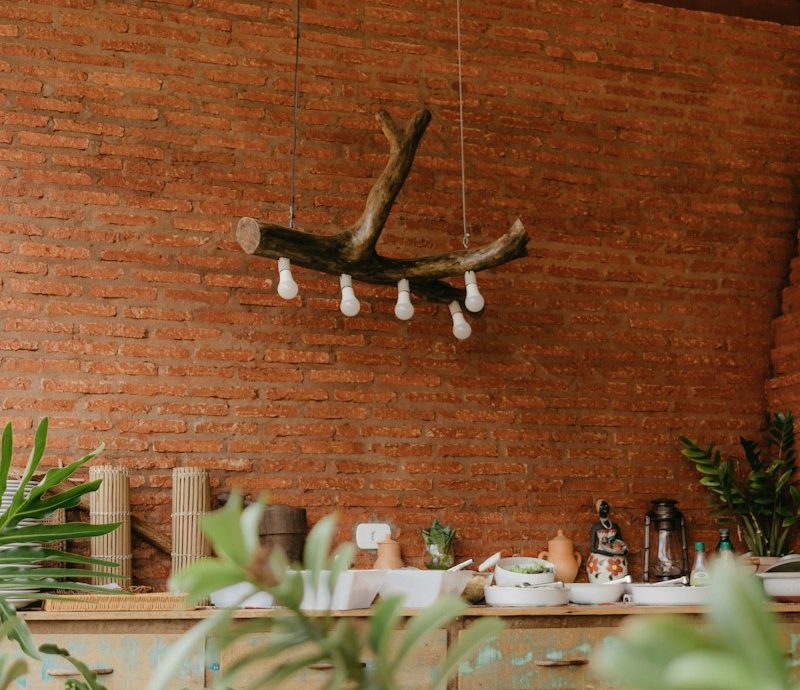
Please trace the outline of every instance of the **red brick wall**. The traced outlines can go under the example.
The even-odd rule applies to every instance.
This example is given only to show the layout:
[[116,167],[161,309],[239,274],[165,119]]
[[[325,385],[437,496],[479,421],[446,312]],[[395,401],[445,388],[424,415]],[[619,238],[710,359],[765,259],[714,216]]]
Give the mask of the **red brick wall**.
[[[242,214],[286,223],[289,188],[293,47],[291,2],[45,0],[36,3],[0,1],[0,406],[16,428],[21,456],[36,418],[52,417],[51,458],[73,457],[105,441],[105,460],[132,468],[136,514],[168,530],[170,469],[179,464],[208,466],[217,492],[235,486],[309,508],[313,519],[338,508],[344,537],[362,520],[390,520],[409,560],[419,564],[419,529],[436,517],[459,529],[459,554],[482,558],[500,546],[535,555],[560,526],[584,548],[596,498],[608,498],[639,560],[641,519],[650,499],[664,495],[679,499],[689,518],[692,536],[713,539],[704,496],[678,450],[677,434],[727,443],[764,425],[772,322],[792,254],[797,199],[800,35],[793,29],[621,0],[462,2],[469,216],[475,245],[498,237],[520,215],[532,234],[529,257],[479,276],[488,306],[467,343],[454,341],[445,309],[420,302],[410,324],[393,318],[393,291],[357,284],[363,313],[348,320],[337,311],[337,278],[298,270],[301,298],[287,305],[274,294],[275,262],[245,256],[235,243],[232,228]],[[297,224],[323,234],[354,221],[387,152],[372,115],[382,107],[403,118],[425,103],[435,115],[380,245],[386,254],[413,256],[461,247],[454,6],[432,3],[304,2]],[[144,583],[163,580],[169,561],[138,545],[135,572]]]

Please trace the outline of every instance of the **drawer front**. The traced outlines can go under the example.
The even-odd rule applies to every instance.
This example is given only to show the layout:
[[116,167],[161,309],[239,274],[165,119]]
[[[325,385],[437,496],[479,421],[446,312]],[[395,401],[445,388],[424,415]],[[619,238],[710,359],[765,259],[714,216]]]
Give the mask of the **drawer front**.
[[[430,686],[435,677],[435,671],[444,660],[447,650],[447,632],[442,629],[436,631],[419,647],[412,653],[398,677],[397,690],[416,690]],[[271,633],[260,633],[242,637],[229,647],[219,650],[219,641],[215,638],[210,638],[207,642],[206,650],[208,659],[218,659],[218,664],[211,663],[212,668],[218,668],[219,672],[214,674],[213,681],[218,680],[219,675],[244,656],[269,642]],[[309,647],[297,648],[276,656],[260,659],[235,676],[232,682],[234,687],[246,687],[264,677],[264,675],[281,663],[302,657],[303,652],[308,653]],[[280,684],[281,690],[319,690],[328,682],[330,671],[307,668],[300,671]],[[368,655],[364,660],[368,667],[372,660]],[[395,637],[399,642],[400,636]]]
[[591,628],[508,629],[481,645],[472,656],[459,665],[458,690],[610,690],[613,686],[599,681],[593,674],[588,662],[593,652],[602,648],[604,641],[619,633],[618,628],[612,627]]
[[781,642],[787,653],[789,666],[792,674],[793,680],[796,682],[800,681],[800,623],[789,623],[781,626]]
[[[87,664],[92,670],[103,669],[112,670],[109,674],[98,675],[98,680],[110,690],[128,690],[145,687],[152,673],[166,653],[169,647],[181,637],[177,634],[118,634],[98,635],[78,634],[72,635],[48,634],[35,637],[38,644],[51,643],[67,649],[72,656]],[[80,679],[80,675],[63,675],[76,670],[67,661],[56,656],[43,656],[42,664],[28,659],[29,673],[17,683],[19,688],[35,688],[39,690],[63,690],[66,680],[70,678]],[[205,673],[202,650],[198,650],[184,661],[168,686],[169,690],[196,689],[205,687],[204,682]]]

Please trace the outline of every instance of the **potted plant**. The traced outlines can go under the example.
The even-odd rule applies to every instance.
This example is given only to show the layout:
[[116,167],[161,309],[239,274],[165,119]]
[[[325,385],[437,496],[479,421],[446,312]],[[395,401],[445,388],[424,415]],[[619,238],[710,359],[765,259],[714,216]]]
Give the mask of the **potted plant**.
[[719,450],[712,445],[705,449],[687,437],[680,437],[683,455],[693,462],[700,475],[700,483],[711,491],[711,504],[720,520],[734,520],[738,523],[741,538],[753,556],[766,557],[786,555],[790,549],[789,537],[800,516],[800,493],[793,483],[796,468],[796,455],[794,441],[793,414],[778,412],[772,417],[767,436],[767,447],[763,450],[752,440],[740,438],[745,461],[729,458],[723,459]]
[[[118,527],[118,523],[96,524],[69,521],[63,524],[31,524],[29,520],[40,520],[60,508],[68,509],[78,506],[82,496],[97,490],[102,480],[75,483],[63,491],[58,490],[79,469],[103,451],[102,445],[86,456],[63,467],[54,467],[41,474],[39,468],[45,451],[48,431],[48,418],[43,418],[37,427],[33,448],[12,498],[0,511],[0,580],[4,590],[38,590],[43,593],[26,593],[25,597],[38,598],[52,597],[51,590],[110,591],[83,582],[84,578],[94,575],[110,576],[108,572],[94,572],[92,566],[113,567],[117,564],[47,547],[50,542],[98,536],[109,533]],[[105,690],[91,670],[64,650],[53,645],[36,646],[25,623],[16,613],[14,605],[0,592],[0,639],[14,640],[24,654],[38,661],[44,654],[65,657],[77,670],[84,680],[69,679],[66,686],[74,690]],[[12,469],[13,436],[10,422],[4,428],[0,442],[0,496],[5,495]],[[0,658],[0,690],[8,687],[27,672],[27,662],[16,655],[1,653]]]

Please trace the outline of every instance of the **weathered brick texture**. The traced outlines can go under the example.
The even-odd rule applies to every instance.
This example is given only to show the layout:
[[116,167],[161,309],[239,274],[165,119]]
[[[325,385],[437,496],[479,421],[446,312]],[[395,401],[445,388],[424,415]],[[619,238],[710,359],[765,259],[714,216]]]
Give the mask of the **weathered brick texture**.
[[[342,538],[361,520],[390,520],[410,562],[420,563],[419,529],[436,517],[458,527],[460,554],[480,558],[501,547],[535,555],[560,526],[584,549],[596,499],[606,497],[640,561],[641,520],[650,498],[676,497],[688,516],[692,538],[714,539],[703,492],[678,451],[678,434],[729,443],[764,426],[773,320],[795,248],[796,182],[800,167],[800,36],[797,29],[622,0],[462,2],[467,183],[473,244],[494,240],[520,215],[532,234],[529,257],[479,276],[488,307],[466,343],[453,340],[446,309],[422,303],[409,324],[394,319],[392,290],[357,284],[363,312],[351,320],[339,314],[337,278],[298,269],[299,297],[287,304],[275,295],[275,263],[244,255],[234,242],[233,225],[242,214],[285,223],[289,203],[294,9],[291,2],[44,0],[34,3],[0,0],[0,403],[16,430],[21,462],[36,418],[51,416],[51,460],[73,457],[105,441],[104,460],[131,467],[135,513],[168,530],[171,467],[194,464],[211,468],[215,493],[233,487],[308,508],[312,518],[339,509]],[[403,118],[425,103],[435,115],[381,242],[383,252],[407,257],[461,247],[455,7],[445,2],[304,2],[298,176],[298,225],[321,235],[354,221],[388,150],[372,116],[381,107]],[[771,403],[783,407],[798,401],[798,281],[795,275],[777,325]],[[138,544],[134,571],[141,582],[163,583],[169,560]]]

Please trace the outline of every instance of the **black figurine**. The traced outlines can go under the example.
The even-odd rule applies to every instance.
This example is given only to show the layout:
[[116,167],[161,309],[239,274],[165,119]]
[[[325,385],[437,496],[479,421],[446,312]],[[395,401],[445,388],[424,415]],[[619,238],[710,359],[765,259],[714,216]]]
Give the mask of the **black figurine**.
[[606,501],[601,499],[595,503],[599,519],[590,529],[590,554],[586,564],[587,572],[590,582],[598,582],[615,580],[626,576],[628,572],[626,556],[628,552],[628,548],[622,537],[621,527],[609,518],[610,506]]

